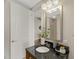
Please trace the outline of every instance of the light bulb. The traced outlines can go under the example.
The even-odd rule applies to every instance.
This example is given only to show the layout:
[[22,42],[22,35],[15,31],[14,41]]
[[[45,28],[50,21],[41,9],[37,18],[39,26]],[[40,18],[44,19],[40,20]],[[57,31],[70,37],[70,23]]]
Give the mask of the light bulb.
[[40,7],[44,10],[48,9],[47,8],[45,3]]
[[62,6],[60,5],[59,4],[58,9],[60,9],[60,12],[62,10]]
[[56,5],[58,5],[59,1],[60,0],[53,0],[53,4]]
[[57,16],[53,16],[54,20],[56,17]]
[[50,1],[51,0],[47,1],[46,6],[47,4],[47,8],[51,8],[52,6],[52,2]]

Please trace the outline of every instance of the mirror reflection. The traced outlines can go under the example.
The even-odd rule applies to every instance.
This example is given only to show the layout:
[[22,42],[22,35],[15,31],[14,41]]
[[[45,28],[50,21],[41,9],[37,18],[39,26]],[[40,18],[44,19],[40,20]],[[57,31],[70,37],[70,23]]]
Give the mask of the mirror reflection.
[[[62,28],[63,28],[63,19],[62,18],[64,17],[62,16],[62,3],[61,0],[43,0],[42,3],[40,3],[40,5],[37,4],[36,6],[38,5],[38,8],[34,9],[35,10],[35,13],[36,14],[35,17],[37,22],[35,22],[36,23],[35,25],[36,25],[35,27],[38,28],[34,30],[37,31],[36,34],[37,37],[40,36],[40,39],[43,39],[43,40],[45,39],[45,40],[51,40],[51,41],[60,41],[61,42],[62,41],[62,38],[61,37],[63,36],[62,31],[64,30]],[[39,25],[38,24],[39,24]],[[38,25],[38,26],[37,25]],[[38,35],[37,35],[38,34]]]

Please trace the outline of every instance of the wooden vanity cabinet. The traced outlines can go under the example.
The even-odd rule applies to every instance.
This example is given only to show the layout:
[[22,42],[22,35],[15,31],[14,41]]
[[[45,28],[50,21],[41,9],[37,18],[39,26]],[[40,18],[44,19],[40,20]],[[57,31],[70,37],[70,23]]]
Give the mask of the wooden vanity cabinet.
[[30,52],[26,50],[26,59],[36,59]]

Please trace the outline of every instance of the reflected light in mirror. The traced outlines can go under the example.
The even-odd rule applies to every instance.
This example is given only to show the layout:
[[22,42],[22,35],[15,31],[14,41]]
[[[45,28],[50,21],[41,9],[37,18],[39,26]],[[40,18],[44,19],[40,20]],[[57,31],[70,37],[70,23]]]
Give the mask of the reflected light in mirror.
[[57,16],[53,16],[53,19],[57,18],[55,17]]
[[46,3],[42,4],[41,8],[48,13],[51,13],[57,11],[57,9],[61,10],[62,9],[60,4],[59,6],[59,0],[48,0]]
[[59,0],[53,0],[53,4],[56,5],[60,4],[59,3]]
[[60,5],[59,4],[58,9],[60,9],[60,12],[62,10],[62,6]]

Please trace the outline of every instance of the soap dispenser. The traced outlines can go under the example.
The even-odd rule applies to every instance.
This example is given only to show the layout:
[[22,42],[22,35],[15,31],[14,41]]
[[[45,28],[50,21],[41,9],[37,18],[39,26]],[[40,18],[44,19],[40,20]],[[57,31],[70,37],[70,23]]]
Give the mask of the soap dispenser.
[[65,48],[66,47],[62,46],[60,48],[60,53],[65,54],[66,52]]

